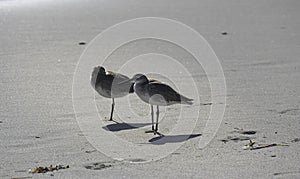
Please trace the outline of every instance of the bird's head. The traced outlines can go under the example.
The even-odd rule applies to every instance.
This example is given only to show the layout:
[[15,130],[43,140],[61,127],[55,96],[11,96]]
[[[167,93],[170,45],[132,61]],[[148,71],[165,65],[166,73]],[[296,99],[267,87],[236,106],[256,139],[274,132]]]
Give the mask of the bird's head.
[[134,91],[134,84],[138,82],[139,83],[143,83],[148,81],[147,77],[145,75],[141,74],[135,74],[132,78],[126,81],[124,82],[128,82],[129,81],[131,83],[131,87],[130,88],[129,93],[133,93]]
[[137,74],[135,75],[134,75],[132,79],[134,79],[134,82],[137,83],[143,83],[148,82],[148,78],[144,75],[142,74]]
[[101,66],[96,66],[95,68],[94,66],[91,76],[91,84],[94,88],[96,82],[99,75],[104,74],[105,74],[105,68]]

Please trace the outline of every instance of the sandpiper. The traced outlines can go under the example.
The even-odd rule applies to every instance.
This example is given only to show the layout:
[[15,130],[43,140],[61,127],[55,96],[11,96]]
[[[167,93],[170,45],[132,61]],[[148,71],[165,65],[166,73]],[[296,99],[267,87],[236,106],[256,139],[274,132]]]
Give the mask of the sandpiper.
[[116,73],[109,71],[105,71],[105,68],[101,66],[96,66],[98,67],[94,67],[91,77],[91,84],[92,86],[101,96],[112,99],[112,105],[110,119],[108,120],[112,121],[113,119],[113,115],[115,103],[114,98],[123,97],[130,93],[133,93],[133,82],[129,81],[131,79],[130,78],[124,75],[117,73]]
[[[193,99],[188,98],[180,94],[166,84],[160,82],[156,80],[150,79],[148,79],[145,75],[137,74],[130,80],[135,82],[133,86],[134,92],[138,95],[141,100],[149,104],[150,104],[151,111],[152,127],[152,131],[146,131],[149,132],[154,132],[152,133],[157,134],[161,135],[158,131],[159,108],[159,106],[167,106],[175,104],[186,104],[190,105],[193,104]],[[156,112],[156,123],[154,128],[154,112],[153,107],[155,104],[157,109]]]

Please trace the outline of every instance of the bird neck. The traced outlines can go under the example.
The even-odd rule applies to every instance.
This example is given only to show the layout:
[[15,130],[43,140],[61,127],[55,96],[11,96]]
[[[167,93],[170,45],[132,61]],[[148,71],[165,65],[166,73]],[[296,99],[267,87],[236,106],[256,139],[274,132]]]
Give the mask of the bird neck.
[[144,87],[148,82],[149,81],[136,81],[134,84],[133,89],[134,87],[134,91],[138,91]]

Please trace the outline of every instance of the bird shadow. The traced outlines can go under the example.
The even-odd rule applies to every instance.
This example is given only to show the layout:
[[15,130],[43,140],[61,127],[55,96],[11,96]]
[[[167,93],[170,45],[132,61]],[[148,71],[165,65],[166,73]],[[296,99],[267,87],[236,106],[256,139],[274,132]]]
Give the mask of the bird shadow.
[[150,143],[156,145],[162,145],[168,143],[175,143],[187,141],[187,140],[201,136],[203,134],[191,134],[187,135],[161,135],[157,137],[155,137],[149,140]]
[[148,125],[151,125],[151,123],[117,123],[113,124],[110,124],[103,127],[102,128],[108,131],[117,132],[117,131],[128,130],[140,128]]

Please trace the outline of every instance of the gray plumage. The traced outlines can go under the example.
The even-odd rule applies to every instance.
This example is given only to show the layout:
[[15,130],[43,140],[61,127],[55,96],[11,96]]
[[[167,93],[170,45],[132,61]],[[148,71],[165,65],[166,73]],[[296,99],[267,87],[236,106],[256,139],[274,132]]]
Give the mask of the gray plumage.
[[112,98],[112,106],[110,120],[112,120],[114,108],[115,104],[114,99],[115,98],[123,97],[133,92],[133,82],[129,81],[131,79],[130,78],[124,75],[117,73],[116,73],[109,71],[105,71],[104,67],[100,66],[98,66],[93,69],[91,77],[91,84],[94,89],[102,96],[108,98]]
[[193,103],[193,99],[190,99],[180,94],[166,84],[160,82],[156,80],[148,80],[148,78],[147,77],[143,75],[136,79],[134,85],[134,90],[135,92],[143,101],[152,105],[166,106],[174,104],[187,104],[191,105]]
[[[188,98],[180,94],[166,84],[160,82],[156,80],[150,80],[144,75],[137,74],[135,78],[135,82],[133,88],[134,88],[134,92],[138,95],[141,100],[149,104],[150,104],[151,109],[152,123],[152,130],[154,134],[158,133],[158,128],[159,110],[159,106],[166,106],[176,104],[189,104],[189,105],[193,104],[193,99]],[[154,128],[154,119],[153,105],[157,105],[157,110],[156,115],[157,113],[156,124],[156,128]]]

